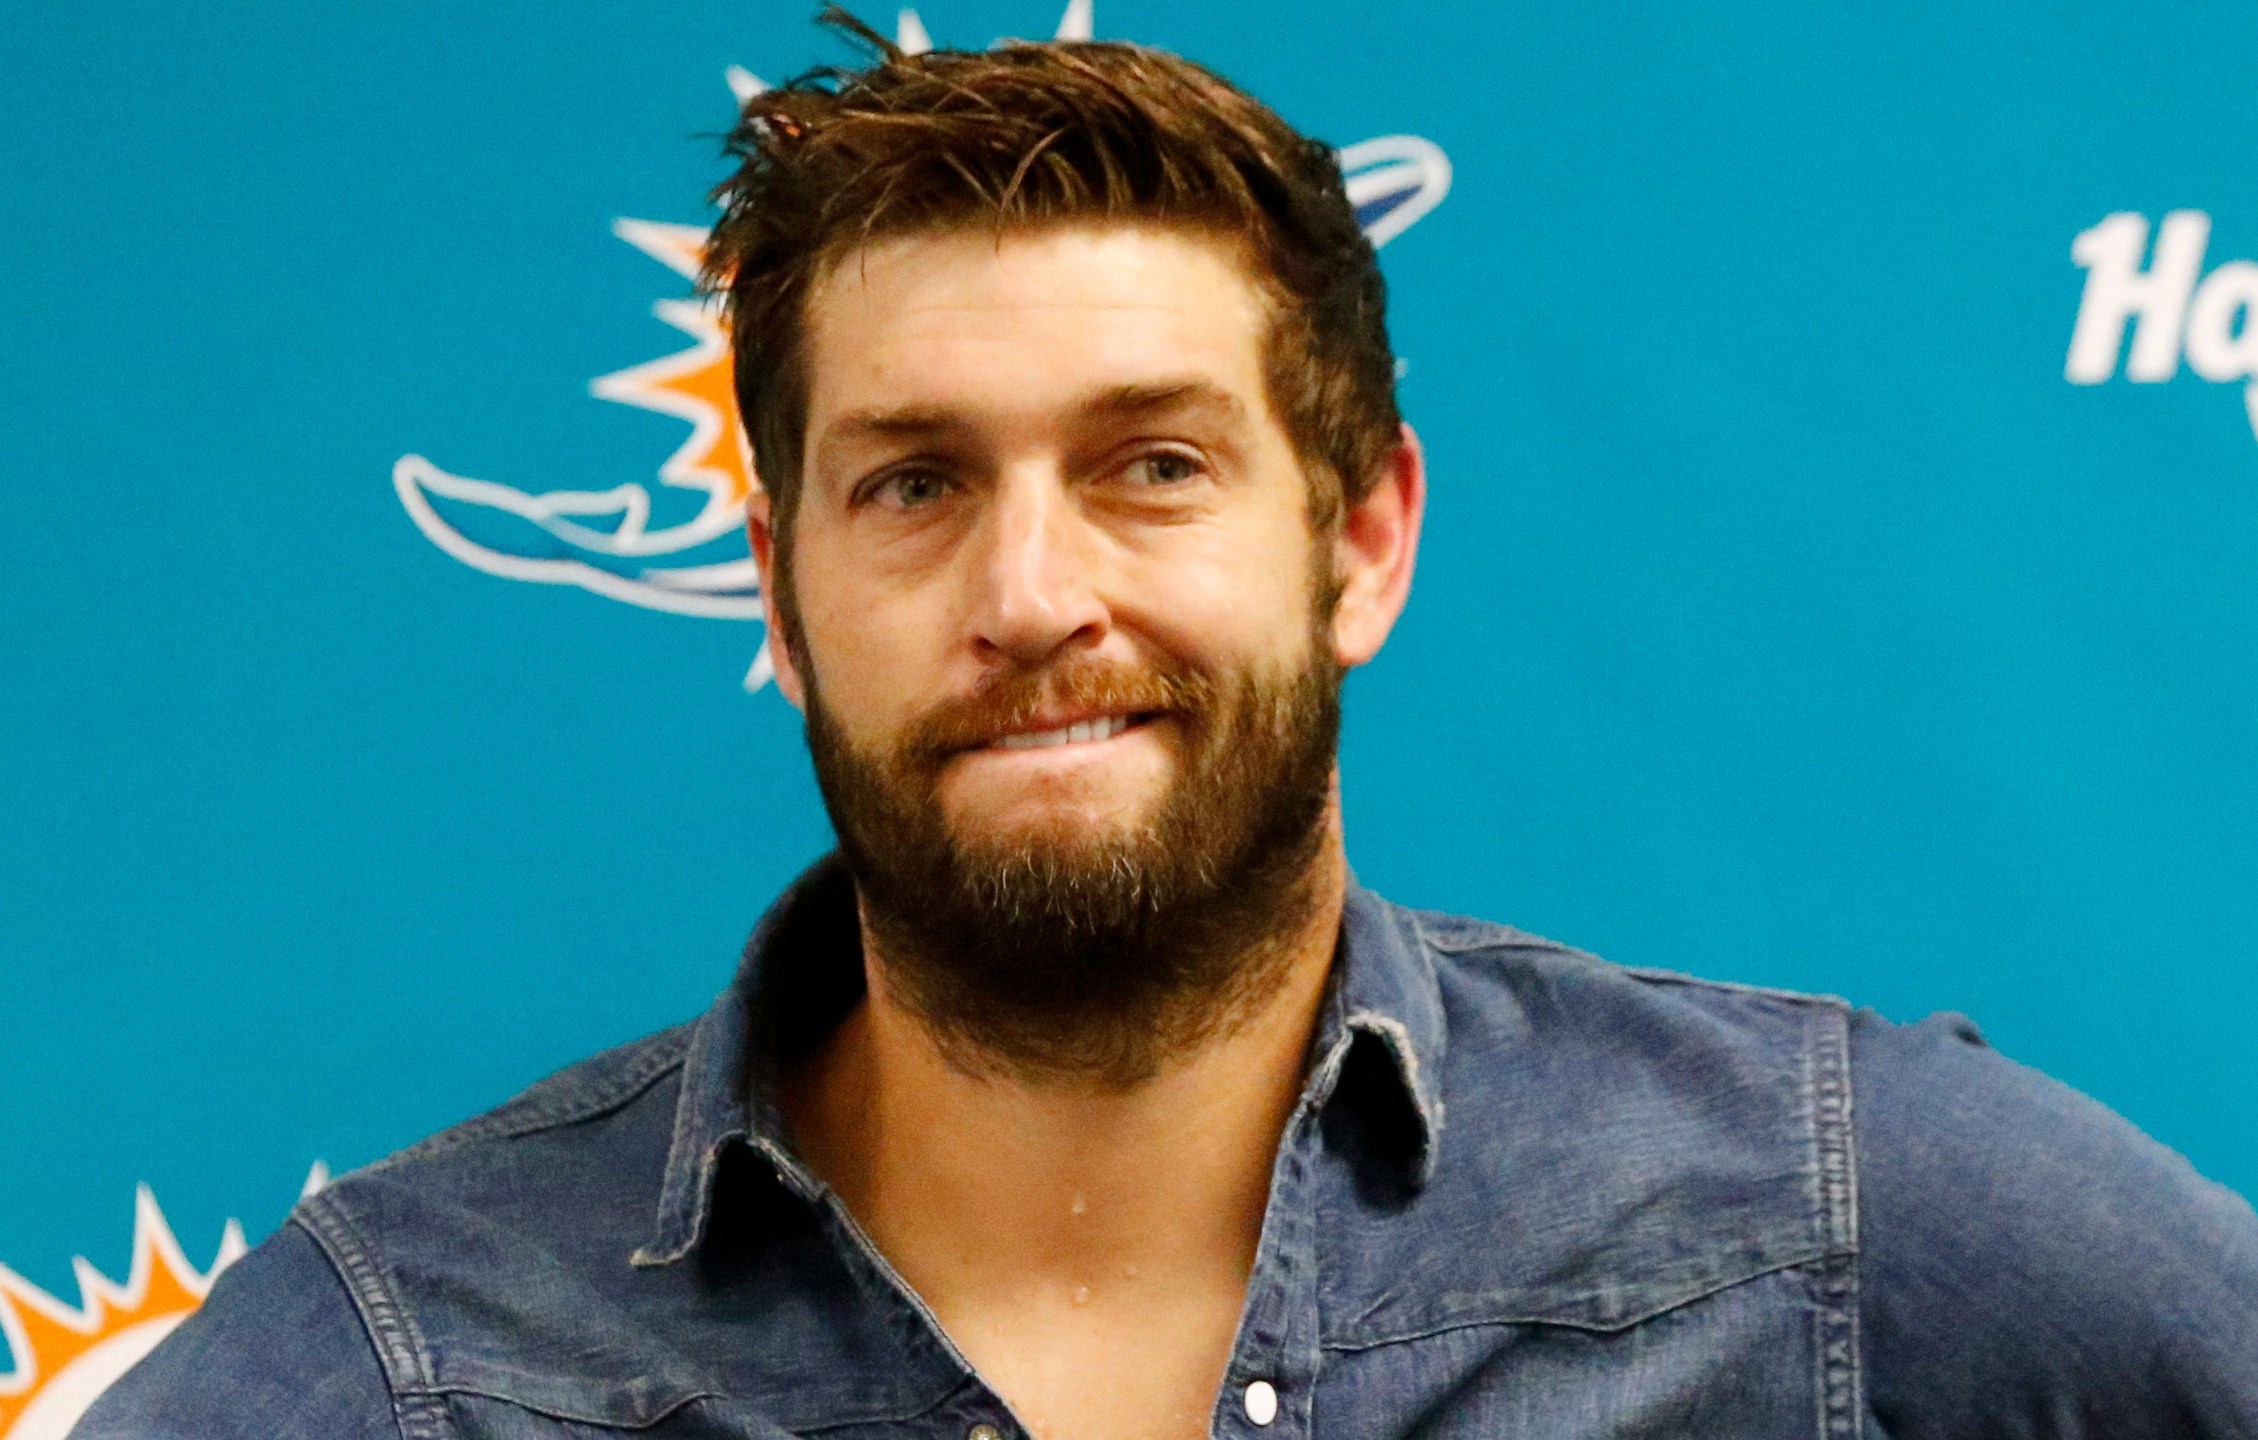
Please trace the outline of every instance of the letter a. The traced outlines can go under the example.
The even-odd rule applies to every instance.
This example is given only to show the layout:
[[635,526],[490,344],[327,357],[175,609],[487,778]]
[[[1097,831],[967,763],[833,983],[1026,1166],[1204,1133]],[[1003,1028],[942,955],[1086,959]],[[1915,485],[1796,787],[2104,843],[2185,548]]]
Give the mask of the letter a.
[[2072,259],[2088,272],[2065,367],[2066,378],[2076,384],[2096,384],[2108,380],[2115,371],[2126,324],[2138,317],[2125,375],[2136,383],[2168,381],[2178,368],[2184,320],[2207,247],[2211,221],[2203,211],[2181,210],[2167,214],[2159,227],[2154,253],[2145,272],[2139,268],[2148,237],[2148,222],[2140,213],[2118,212],[2075,237]]

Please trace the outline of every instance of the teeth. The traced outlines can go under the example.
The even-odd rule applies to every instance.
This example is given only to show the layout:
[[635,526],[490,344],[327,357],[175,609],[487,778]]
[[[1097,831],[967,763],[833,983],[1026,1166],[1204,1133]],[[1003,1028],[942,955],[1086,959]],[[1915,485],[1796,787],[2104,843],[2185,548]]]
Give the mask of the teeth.
[[1112,738],[1128,728],[1129,721],[1127,716],[1111,716],[1042,732],[1008,735],[996,741],[998,748],[1015,750],[1050,747]]

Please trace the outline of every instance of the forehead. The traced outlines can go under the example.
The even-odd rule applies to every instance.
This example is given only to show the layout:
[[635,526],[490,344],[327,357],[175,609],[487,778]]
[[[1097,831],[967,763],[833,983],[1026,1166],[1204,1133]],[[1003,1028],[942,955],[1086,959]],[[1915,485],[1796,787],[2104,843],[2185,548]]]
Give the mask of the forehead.
[[825,271],[809,295],[809,435],[819,445],[827,417],[876,407],[942,408],[1007,416],[1058,408],[1080,396],[1190,375],[1254,403],[1260,399],[1268,305],[1235,243],[1209,232],[1122,222],[1002,233],[983,227],[887,239],[849,253]]

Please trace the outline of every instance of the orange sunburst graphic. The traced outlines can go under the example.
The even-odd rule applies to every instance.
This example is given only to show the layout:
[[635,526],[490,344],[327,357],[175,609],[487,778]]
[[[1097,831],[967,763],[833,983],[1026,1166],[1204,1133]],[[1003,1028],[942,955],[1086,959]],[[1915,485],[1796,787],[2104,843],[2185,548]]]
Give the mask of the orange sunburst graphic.
[[0,1440],[61,1440],[92,1401],[202,1303],[217,1275],[248,1249],[238,1223],[229,1220],[210,1269],[200,1270],[188,1261],[148,1186],[137,1190],[134,1243],[128,1278],[122,1285],[108,1279],[82,1258],[73,1261],[81,1295],[78,1307],[62,1301],[0,1265],[0,1333],[14,1357],[14,1371],[0,1375]]
[[[418,454],[405,456],[394,466],[394,487],[413,522],[443,551],[476,568],[508,578],[574,586],[646,608],[713,618],[763,620],[757,566],[745,546],[745,502],[756,486],[749,444],[734,395],[734,363],[720,301],[711,295],[658,301],[654,316],[690,337],[691,347],[597,378],[589,386],[595,396],[685,420],[692,431],[659,468],[660,494],[635,481],[600,490],[523,491],[509,485],[449,473]],[[703,227],[622,218],[613,224],[614,234],[685,278],[697,277],[709,235]],[[744,683],[757,689],[769,675],[765,647]],[[683,491],[700,498],[686,514]]]
[[[717,305],[709,300],[664,300],[653,308],[658,317],[692,337],[695,343],[690,349],[601,377],[590,384],[594,395],[671,415],[692,423],[692,434],[660,468],[661,479],[673,484],[709,489],[724,503],[740,506],[754,485],[749,446],[734,395],[732,353]],[[697,278],[709,233],[702,227],[623,219],[614,222],[614,234],[687,278]]]

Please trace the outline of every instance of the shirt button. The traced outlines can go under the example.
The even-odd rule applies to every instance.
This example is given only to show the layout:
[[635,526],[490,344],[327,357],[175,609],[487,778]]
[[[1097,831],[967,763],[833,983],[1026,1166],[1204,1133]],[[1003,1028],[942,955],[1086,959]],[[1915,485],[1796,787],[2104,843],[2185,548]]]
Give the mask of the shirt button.
[[1276,1388],[1268,1381],[1256,1380],[1246,1387],[1243,1398],[1245,1412],[1249,1420],[1258,1427],[1267,1427],[1275,1420],[1278,1410],[1278,1398]]
[[967,1434],[967,1440],[1003,1440],[1002,1430],[992,1424],[982,1422],[971,1427]]

